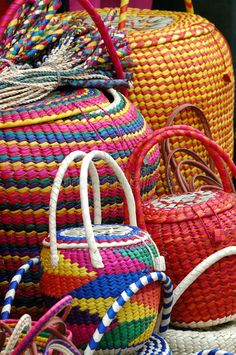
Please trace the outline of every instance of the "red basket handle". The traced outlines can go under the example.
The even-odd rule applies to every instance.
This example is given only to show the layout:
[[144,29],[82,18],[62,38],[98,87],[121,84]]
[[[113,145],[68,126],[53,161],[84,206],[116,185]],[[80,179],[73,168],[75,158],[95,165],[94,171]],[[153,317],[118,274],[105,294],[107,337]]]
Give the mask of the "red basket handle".
[[126,176],[130,182],[133,173],[133,191],[136,203],[138,224],[140,228],[146,229],[145,221],[143,213],[141,196],[140,193],[141,188],[140,183],[140,171],[145,157],[148,152],[154,145],[163,143],[162,142],[166,139],[176,136],[185,136],[190,138],[199,140],[204,145],[206,149],[212,157],[221,179],[224,191],[232,193],[234,191],[231,179],[228,175],[225,165],[225,162],[235,177],[236,175],[236,167],[234,163],[227,153],[214,141],[202,134],[202,132],[195,128],[185,125],[176,125],[174,126],[164,127],[150,135],[143,141],[139,144],[130,157],[126,172]]
[[[127,11],[129,6],[129,0],[121,0],[120,5],[120,13],[119,20],[118,29],[124,29],[126,24]],[[192,0],[184,0],[185,2],[186,11],[190,13],[194,13],[194,10]]]

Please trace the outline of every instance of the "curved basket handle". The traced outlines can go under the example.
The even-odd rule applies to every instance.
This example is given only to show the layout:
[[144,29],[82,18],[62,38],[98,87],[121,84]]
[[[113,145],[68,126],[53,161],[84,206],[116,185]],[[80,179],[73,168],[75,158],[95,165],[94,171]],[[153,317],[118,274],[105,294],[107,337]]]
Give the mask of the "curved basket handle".
[[[212,156],[215,165],[219,173],[222,182],[223,188],[226,192],[234,192],[232,181],[229,177],[224,163],[226,163],[234,176],[236,176],[236,167],[234,163],[227,153],[215,142],[204,135],[198,129],[185,125],[174,125],[176,126],[165,127],[160,129],[147,137],[144,142],[141,142],[131,155],[128,168],[126,175],[130,182],[132,172],[134,176],[133,183],[133,190],[136,203],[138,223],[140,228],[146,229],[144,216],[143,213],[142,202],[140,192],[140,171],[145,157],[149,150],[156,144],[160,144],[166,139],[176,136],[186,136],[190,138],[199,140],[204,145],[206,149]],[[212,154],[213,150],[215,154]]]
[[40,263],[40,259],[39,257],[35,257],[26,262],[26,263],[19,268],[11,280],[8,287],[8,290],[5,296],[2,311],[1,309],[1,314],[0,319],[4,320],[9,319],[10,314],[15,295],[15,293],[25,273],[31,268],[36,265]]
[[132,190],[123,172],[119,166],[113,158],[107,153],[103,151],[95,150],[86,155],[82,162],[80,177],[80,189],[81,205],[83,221],[87,239],[91,260],[93,267],[100,268],[104,267],[101,256],[96,243],[95,239],[92,225],[89,211],[88,190],[88,186],[87,182],[88,176],[88,168],[93,158],[98,158],[103,159],[113,170],[116,175],[118,180],[122,186],[125,194],[128,206],[129,217],[130,225],[137,226],[136,215],[135,202]]
[[103,40],[109,54],[114,66],[117,76],[117,78],[124,79],[124,75],[122,65],[112,41],[111,37],[109,35],[108,30],[102,19],[95,9],[93,5],[91,4],[89,0],[77,0],[84,8],[88,13],[94,22]]
[[[174,290],[173,295],[173,300],[172,309],[174,306],[183,294],[192,283],[199,277],[210,267],[217,262],[225,257],[236,255],[236,246],[231,246],[222,249],[214,253],[205,259],[196,266],[178,285]],[[158,332],[160,331],[159,325],[162,314],[165,310],[163,307],[159,315],[157,325],[155,331]]]
[[235,354],[227,352],[227,351],[215,349],[209,349],[201,351],[197,353],[195,354],[197,355],[235,355]]
[[[80,159],[85,157],[86,153],[78,150],[70,153],[61,163],[54,180],[50,196],[49,211],[49,227],[50,245],[50,249],[51,261],[52,267],[57,267],[58,263],[57,247],[56,228],[56,219],[57,203],[61,185],[64,176],[69,166],[75,159],[80,158]],[[91,175],[94,197],[94,224],[101,224],[101,207],[100,186],[98,174],[96,168],[92,162],[89,167],[90,175]]]
[[12,353],[12,355],[18,355],[25,351],[29,346],[32,342],[35,337],[44,329],[45,329],[53,317],[57,315],[64,310],[63,316],[61,316],[61,320],[65,320],[69,313],[72,305],[72,298],[69,294],[59,301],[46,312],[35,324],[16,347]]
[[191,284],[204,272],[210,267],[217,262],[223,258],[227,257],[228,256],[236,255],[236,246],[231,246],[220,250],[211,255],[205,259],[194,268],[179,284],[175,289],[174,292],[174,298],[173,307],[175,304]]
[[[205,134],[208,138],[213,139],[212,136],[209,124],[205,115],[203,111],[197,106],[193,104],[189,103],[184,103],[175,108],[172,112],[167,120],[166,125],[166,126],[170,126],[174,124],[173,123],[178,114],[188,109],[190,109],[196,114],[203,126],[203,130]],[[168,159],[168,155],[169,156],[171,151],[169,139],[167,139],[162,143],[161,147],[163,160],[166,168],[166,172],[167,170],[168,172],[169,164],[175,169],[177,168],[177,164],[171,155],[171,159]],[[209,159],[210,168],[214,171],[214,164],[212,158],[210,154]],[[170,190],[172,189],[169,186]]]
[[165,273],[161,272],[153,272],[149,274],[142,277],[137,281],[133,283],[124,291],[117,298],[104,316],[97,329],[94,333],[92,338],[84,351],[84,355],[93,355],[98,345],[107,329],[115,318],[117,314],[125,304],[129,301],[131,297],[135,294],[141,289],[147,285],[153,282],[158,281],[162,282],[164,286],[164,290],[163,294],[164,298],[163,302],[164,306],[160,328],[161,335],[164,335],[168,329],[170,321],[170,316],[172,308],[173,296],[173,287],[172,283],[170,279]]
[[[119,30],[124,29],[126,25],[127,12],[129,4],[129,0],[121,0],[120,5],[120,11],[118,27]],[[194,13],[194,10],[192,0],[184,0],[185,2],[186,11],[190,13]]]
[[14,328],[14,329],[9,339],[8,339],[6,347],[3,352],[1,352],[2,355],[6,355],[11,354],[15,347],[20,337],[24,330],[30,330],[32,325],[32,320],[29,314],[24,314],[18,321]]
[[72,344],[64,340],[58,339],[53,339],[47,344],[45,349],[43,353],[43,355],[51,355],[51,350],[56,350],[60,352],[60,354],[67,355],[82,355],[80,351]]

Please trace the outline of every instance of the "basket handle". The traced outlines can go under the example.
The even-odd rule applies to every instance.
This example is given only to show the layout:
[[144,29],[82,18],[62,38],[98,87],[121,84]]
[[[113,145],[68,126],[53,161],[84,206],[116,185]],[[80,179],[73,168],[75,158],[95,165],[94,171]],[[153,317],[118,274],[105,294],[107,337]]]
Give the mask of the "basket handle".
[[[109,54],[114,66],[116,72],[117,78],[122,79],[124,79],[124,74],[121,62],[119,58],[108,31],[107,27],[101,17],[96,10],[89,0],[77,0],[83,7],[88,13],[94,22],[103,40]],[[126,95],[126,90],[125,93]]]
[[[129,4],[129,0],[121,0],[120,5],[120,11],[118,27],[119,30],[124,29],[126,25],[127,12]],[[194,13],[194,10],[192,0],[184,0],[185,2],[186,11],[190,13]]]
[[[178,285],[174,290],[173,295],[173,300],[172,309],[174,306],[183,294],[192,283],[199,277],[210,267],[217,262],[222,259],[229,256],[236,255],[236,246],[231,246],[222,249],[212,254],[205,259],[196,266]],[[157,325],[155,331],[159,332],[160,331],[160,327],[158,324],[160,324],[162,318],[162,314],[165,310],[165,309],[163,306],[158,318]]]
[[[75,159],[80,158],[80,159],[85,157],[86,153],[82,151],[76,150],[78,151],[71,152],[61,163],[54,180],[50,196],[49,209],[49,225],[50,247],[51,263],[53,267],[56,267],[58,264],[57,245],[56,228],[56,219],[57,203],[61,185],[65,174],[69,166]],[[91,176],[94,196],[94,224],[101,224],[101,203],[100,188],[99,177],[96,169],[92,161],[89,167],[89,171]]]
[[145,157],[149,150],[156,144],[161,144],[166,139],[176,136],[185,136],[190,138],[199,140],[204,145],[206,149],[212,157],[215,165],[219,173],[222,182],[223,188],[226,192],[232,192],[234,191],[231,179],[229,177],[224,163],[226,163],[231,171],[233,176],[236,176],[236,167],[234,163],[227,153],[214,141],[202,134],[198,129],[185,125],[174,125],[176,126],[165,127],[158,130],[152,134],[146,137],[145,141],[138,145],[131,155],[126,174],[129,181],[130,181],[132,173],[134,175],[133,184],[133,190],[136,203],[138,223],[140,228],[146,229],[142,206],[142,202],[140,192],[141,188],[140,183],[140,171]]
[[123,172],[119,166],[113,158],[107,153],[103,151],[95,150],[86,155],[82,162],[80,177],[80,192],[81,202],[82,216],[89,249],[92,265],[97,268],[101,268],[105,266],[104,265],[95,239],[92,225],[89,211],[88,190],[88,186],[87,182],[88,176],[88,169],[89,165],[94,158],[99,158],[104,160],[113,170],[118,180],[123,188],[127,202],[128,207],[129,219],[129,224],[135,226],[137,225],[135,203],[134,197],[130,186]]
[[40,257],[36,257],[29,260],[23,265],[19,268],[11,280],[8,287],[8,290],[5,296],[3,304],[3,309],[2,307],[0,319],[3,320],[9,319],[10,314],[12,305],[14,300],[16,291],[25,273],[31,268],[36,265],[40,262]]
[[173,296],[173,287],[172,283],[170,279],[165,273],[161,272],[153,272],[149,274],[144,276],[143,276],[137,281],[133,283],[116,298],[116,299],[102,319],[85,350],[83,355],[93,355],[98,345],[107,329],[115,318],[124,305],[129,301],[131,297],[144,287],[149,284],[156,281],[162,282],[164,286],[163,295],[163,310],[160,328],[160,334],[164,335],[168,329],[170,321],[170,316],[172,308]]
[[81,353],[73,344],[61,339],[53,339],[47,344],[45,349],[43,353],[43,355],[51,355],[51,350],[56,350],[60,352],[60,354],[67,355],[82,355]]
[[227,352],[227,351],[215,349],[206,349],[208,350],[204,350],[197,353],[196,355],[235,355],[235,354]]
[[20,354],[26,350],[29,347],[33,340],[37,335],[39,333],[44,329],[45,329],[50,322],[53,317],[57,315],[64,310],[64,312],[62,316],[61,317],[62,320],[65,320],[69,313],[72,305],[72,298],[69,294],[59,301],[46,312],[31,328],[30,330],[16,347],[12,353],[12,355],[16,355]]

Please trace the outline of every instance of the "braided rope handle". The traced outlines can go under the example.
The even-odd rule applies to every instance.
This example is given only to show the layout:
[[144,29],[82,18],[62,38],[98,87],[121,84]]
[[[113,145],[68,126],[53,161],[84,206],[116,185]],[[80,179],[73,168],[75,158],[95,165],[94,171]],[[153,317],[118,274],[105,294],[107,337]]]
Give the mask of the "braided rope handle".
[[135,202],[132,190],[122,170],[113,158],[107,153],[103,151],[95,150],[86,155],[82,162],[80,177],[80,189],[81,205],[83,222],[86,233],[87,240],[91,259],[92,265],[97,268],[101,268],[105,266],[104,265],[95,239],[89,211],[88,190],[88,186],[87,182],[88,176],[88,168],[91,162],[95,158],[99,158],[106,162],[113,170],[124,191],[126,197],[128,208],[129,217],[129,221],[132,226],[137,226],[136,213]]
[[[88,13],[94,22],[103,40],[109,54],[114,66],[117,76],[117,78],[124,79],[124,74],[121,62],[119,58],[108,31],[107,27],[101,17],[95,9],[94,7],[89,0],[77,0],[84,8]],[[125,93],[126,95],[126,90]]]
[[172,308],[173,298],[173,287],[172,283],[170,279],[165,273],[161,272],[153,272],[149,274],[142,277],[137,281],[133,283],[125,290],[117,298],[104,316],[97,329],[94,333],[92,338],[84,351],[84,355],[90,355],[94,353],[98,345],[107,329],[111,324],[114,320],[118,313],[122,308],[130,299],[134,295],[141,289],[147,285],[153,282],[158,281],[162,282],[164,286],[163,295],[163,310],[160,328],[159,329],[161,335],[164,335],[168,329],[170,321],[170,316]]
[[63,320],[65,320],[69,313],[72,305],[72,298],[69,294],[59,301],[53,306],[34,324],[29,331],[18,345],[17,345],[12,353],[12,355],[16,355],[20,354],[26,350],[31,344],[36,336],[43,330],[47,327],[47,325],[51,322],[52,318],[56,316],[63,311],[64,311],[63,315],[59,317]]
[[226,351],[215,349],[206,349],[208,350],[204,350],[197,353],[196,355],[234,355],[236,354],[230,353]]
[[[203,134],[198,129],[185,125],[174,125],[176,126],[165,127],[158,130],[146,137],[145,141],[142,141],[133,152],[129,160],[126,173],[129,182],[131,180],[131,176],[133,173],[133,189],[136,205],[138,224],[140,228],[146,229],[145,220],[143,212],[142,202],[140,193],[141,189],[140,182],[140,171],[145,157],[148,152],[154,145],[162,143],[166,139],[176,136],[183,136],[199,140],[204,145],[206,149],[212,157],[217,170],[218,170],[224,191],[232,193],[234,191],[232,182],[228,174],[225,164],[227,164],[232,173],[233,176],[236,176],[236,167],[234,163],[227,153],[215,142]],[[212,154],[213,150],[215,154]]]
[[[124,29],[126,25],[127,12],[129,5],[129,0],[121,0],[120,5],[120,11],[118,27],[119,30]],[[185,2],[186,11],[190,13],[194,13],[194,9],[193,5],[192,0],[184,0]]]
[[26,263],[19,268],[11,280],[8,287],[8,290],[5,296],[3,304],[3,307],[1,311],[0,319],[4,320],[9,319],[10,314],[12,305],[14,300],[16,291],[25,273],[31,268],[36,265],[40,263],[40,259],[39,257],[35,257],[26,262]]
[[56,350],[60,352],[60,354],[67,355],[81,355],[81,353],[73,344],[68,342],[64,340],[58,339],[53,339],[47,344],[44,350],[43,355],[51,355],[51,350]]
[[[74,160],[78,158],[83,159],[87,154],[79,150],[70,153],[61,163],[53,182],[52,188],[50,196],[49,209],[49,227],[50,245],[51,263],[53,267],[56,267],[58,264],[57,245],[56,230],[56,221],[57,203],[62,182],[65,174],[69,166]],[[92,161],[89,166],[89,170],[92,182],[93,191],[94,197],[94,224],[101,224],[101,205],[100,186],[99,177],[96,169]]]
[[0,354],[5,355],[11,354],[15,347],[20,337],[24,330],[28,330],[31,329],[32,324],[32,320],[29,314],[24,314],[18,321],[14,328],[14,329],[7,342],[7,344],[5,350]]

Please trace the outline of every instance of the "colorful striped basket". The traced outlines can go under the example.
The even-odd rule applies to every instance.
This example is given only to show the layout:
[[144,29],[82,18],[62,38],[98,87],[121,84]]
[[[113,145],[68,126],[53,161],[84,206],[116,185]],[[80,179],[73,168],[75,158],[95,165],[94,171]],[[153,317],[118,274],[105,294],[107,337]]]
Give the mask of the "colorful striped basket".
[[[127,175],[134,174],[134,182],[133,189],[136,203],[138,222],[139,227],[147,230],[166,259],[167,272],[172,279],[174,286],[178,285],[183,278],[200,262],[215,252],[225,247],[236,245],[235,223],[236,203],[236,196],[233,192],[231,180],[228,175],[224,161],[236,177],[236,167],[231,159],[216,143],[205,136],[197,129],[182,124],[158,130],[137,147],[130,159],[130,168]],[[220,175],[224,191],[215,188],[206,190],[194,191],[187,193],[163,196],[143,203],[140,197],[140,167],[147,151],[154,145],[175,136],[186,136],[190,138],[199,140],[205,147],[211,156]],[[173,309],[172,322],[185,327],[193,327],[197,328],[220,324],[236,318],[236,259],[234,255],[213,266],[192,285],[182,296]]]
[[[183,355],[208,354],[207,350],[204,352],[199,351],[203,348],[209,349],[211,348],[224,349],[229,352],[219,352],[219,354],[227,354],[236,353],[236,323],[235,321],[205,329],[199,329],[189,330],[177,328],[170,328],[165,335],[165,340],[169,343],[174,355]],[[209,256],[195,267],[174,290],[174,299],[173,306],[177,303],[183,293],[204,273],[215,264],[224,258],[226,260],[231,256],[236,254],[236,246],[225,248]],[[209,354],[218,354],[212,351]],[[222,274],[222,281],[224,282]]]
[[[87,154],[82,161],[80,177],[80,191],[82,212],[84,227],[62,229],[57,232],[56,211],[59,192],[64,174],[72,161],[85,155],[82,151],[70,153],[61,164],[53,184],[50,201],[49,224],[49,236],[44,239],[41,254],[43,273],[40,281],[42,290],[47,303],[53,303],[64,295],[69,294],[73,296],[73,307],[67,322],[69,328],[73,334],[73,341],[79,348],[84,349],[105,313],[116,297],[128,287],[131,282],[135,282],[141,277],[156,269],[161,270],[164,266],[163,260],[149,235],[138,228],[136,224],[135,204],[131,189],[121,169],[109,153],[94,150]],[[138,350],[151,336],[157,319],[160,296],[160,286],[150,284],[125,305],[123,310],[109,328],[109,332],[105,333],[99,349],[110,354],[113,348],[122,352]],[[129,210],[130,225],[108,224],[101,224],[101,214],[98,178],[91,162],[95,158],[104,160],[114,171],[124,190]],[[94,190],[95,218],[92,226],[90,217],[87,182],[89,165],[91,166],[90,173],[93,182]]]
[[[4,295],[9,281],[17,269],[29,258],[38,255],[42,240],[48,234],[48,210],[50,191],[58,166],[65,156],[71,152],[80,149],[87,152],[95,148],[104,150],[110,153],[123,169],[126,164],[127,160],[133,149],[151,130],[139,112],[123,95],[113,89],[101,91],[97,89],[89,88],[74,89],[69,87],[65,89],[54,91],[51,95],[42,100],[29,104],[14,107],[14,102],[11,109],[0,111],[0,202],[1,214],[0,221],[1,225],[0,234],[0,297]],[[59,229],[69,226],[77,226],[82,222],[79,191],[77,187],[78,183],[78,167],[74,164],[69,169],[67,178],[64,183],[58,204]],[[118,222],[123,221],[123,196],[121,187],[110,174],[110,168],[100,164],[98,168],[100,177],[103,215],[105,221]],[[36,269],[28,273],[20,288],[16,303],[17,316],[27,311],[35,318],[42,309],[42,300],[39,284],[40,271]],[[142,171],[142,179],[146,181],[143,196],[148,199],[154,192],[156,182],[159,151],[156,147],[150,154],[146,161]],[[18,0],[9,7],[11,11],[0,26],[0,34],[3,34],[10,15],[15,17],[15,11],[18,15],[25,9],[23,0]],[[112,51],[112,45],[100,21],[98,25],[101,32],[105,35],[114,64],[119,72],[119,59]],[[14,19],[10,24],[10,30],[14,24]]]
[[[154,130],[165,126],[168,118],[173,109],[186,102],[199,106],[204,112],[209,123],[213,138],[232,158],[233,152],[234,78],[231,54],[228,44],[223,36],[212,23],[198,15],[193,14],[192,0],[185,1],[188,12],[174,12],[128,8],[129,0],[121,0],[119,24],[119,29],[127,28],[127,38],[132,51],[130,57],[136,64],[132,69],[134,75],[133,86],[129,91],[129,98],[140,110],[144,117]],[[201,128],[195,112],[190,109],[182,112],[177,118],[176,124],[186,124]],[[159,185],[159,192],[167,192],[165,186]],[[100,9],[99,14],[105,14],[109,9]],[[82,12],[76,12],[77,16],[87,16]],[[197,148],[201,153],[202,147],[198,145]],[[182,137],[181,142],[186,141]],[[188,140],[187,145],[192,144]]]

